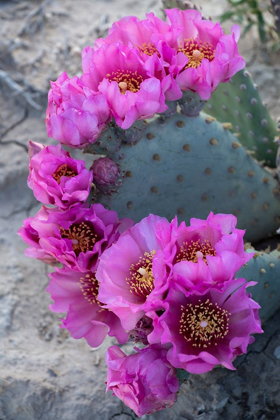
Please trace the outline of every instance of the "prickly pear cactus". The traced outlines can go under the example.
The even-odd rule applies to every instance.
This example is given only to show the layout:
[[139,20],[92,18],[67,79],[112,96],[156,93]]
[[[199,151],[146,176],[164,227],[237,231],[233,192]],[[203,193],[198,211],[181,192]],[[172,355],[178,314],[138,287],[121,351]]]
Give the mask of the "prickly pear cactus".
[[237,274],[237,277],[244,277],[248,281],[254,281],[258,283],[250,289],[253,298],[261,305],[260,314],[262,321],[268,320],[275,312],[279,308],[280,296],[280,280],[279,276],[280,270],[280,253],[277,249],[269,253],[263,252],[256,252],[253,259],[250,260],[246,265],[241,268]]
[[[98,145],[94,145],[87,151],[111,158],[118,166],[123,176],[122,183],[118,185],[118,192],[105,195],[97,192],[96,199],[109,208],[116,210],[121,217],[132,217],[136,222],[151,213],[172,219],[176,213],[180,221],[188,221],[194,214],[199,218],[206,218],[210,211],[216,213],[232,213],[238,216],[238,227],[246,230],[246,238],[250,241],[257,241],[278,228],[280,223],[280,208],[278,183],[268,171],[261,167],[241,145],[237,138],[223,125],[203,113],[196,117],[190,117],[177,113],[170,117],[157,117],[142,126],[136,125],[131,127],[127,134],[123,129],[120,136],[119,128],[112,128],[99,139]],[[127,140],[121,140],[126,136]]]
[[249,150],[254,151],[254,155],[257,160],[266,162],[264,163],[271,167],[275,167],[275,161],[277,149],[277,145],[274,140],[278,133],[276,123],[269,114],[261,99],[256,86],[253,81],[248,71],[241,70],[231,79],[230,83],[224,84],[220,84],[207,103],[205,109],[206,112],[214,117],[221,122],[230,122],[232,125],[232,132],[237,133],[240,142]]

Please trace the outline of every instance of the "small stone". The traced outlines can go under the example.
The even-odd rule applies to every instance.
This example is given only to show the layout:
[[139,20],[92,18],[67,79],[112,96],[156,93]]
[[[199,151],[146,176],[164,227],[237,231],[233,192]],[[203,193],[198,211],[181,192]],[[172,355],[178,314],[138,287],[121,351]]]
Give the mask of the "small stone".
[[276,359],[280,360],[280,346],[277,346],[274,351],[274,355],[276,358]]

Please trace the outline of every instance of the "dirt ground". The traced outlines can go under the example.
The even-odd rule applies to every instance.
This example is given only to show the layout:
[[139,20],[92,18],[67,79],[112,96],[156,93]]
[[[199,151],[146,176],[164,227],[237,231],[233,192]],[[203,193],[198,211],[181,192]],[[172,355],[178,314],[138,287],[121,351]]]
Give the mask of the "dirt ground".
[[[48,144],[54,142],[47,138],[44,122],[49,80],[55,80],[64,69],[71,76],[81,73],[80,56],[82,49],[104,34],[112,22],[128,14],[144,17],[145,13],[153,11],[159,16],[161,6],[159,0],[57,0],[31,1],[0,1],[0,206],[0,251],[0,420],[127,420],[136,418],[133,412],[125,407],[117,398],[105,393],[106,367],[104,357],[107,347],[113,340],[107,340],[99,349],[90,349],[84,340],[74,340],[60,326],[60,316],[49,311],[50,298],[45,291],[48,281],[47,273],[50,269],[38,261],[25,258],[24,253],[25,245],[16,234],[24,218],[34,215],[40,207],[27,187],[28,164],[27,147],[28,139]],[[218,368],[208,374],[197,376],[191,374],[189,382],[182,386],[178,400],[172,409],[149,416],[149,419],[173,420],[241,420],[280,420],[280,311],[264,327],[265,333],[257,337],[248,354],[239,358],[235,363],[238,369],[234,371]],[[240,41],[240,49],[248,63],[248,67],[258,85],[262,97],[275,119],[280,113],[280,77],[279,54],[263,50],[254,31]],[[227,1],[200,0],[204,13],[215,18],[226,9]],[[129,345],[121,347],[129,351]]]

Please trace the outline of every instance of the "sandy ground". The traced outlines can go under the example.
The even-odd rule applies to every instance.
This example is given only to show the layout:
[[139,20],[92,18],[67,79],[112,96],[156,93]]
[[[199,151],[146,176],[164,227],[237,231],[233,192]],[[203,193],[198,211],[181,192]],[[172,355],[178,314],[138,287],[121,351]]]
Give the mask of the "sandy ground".
[[[16,234],[24,218],[35,214],[39,208],[26,184],[28,170],[27,139],[45,143],[50,142],[45,133],[44,118],[49,80],[55,80],[64,69],[71,76],[80,72],[80,54],[83,47],[92,43],[95,38],[103,35],[111,22],[131,13],[143,18],[147,10],[159,14],[161,4],[156,0],[129,1],[111,0],[46,0],[42,2],[30,1],[0,1],[0,84],[1,88],[0,105],[0,201],[1,205],[0,260],[0,357],[1,363],[0,386],[0,420],[107,420],[111,419],[122,420],[135,419],[135,415],[118,400],[105,392],[106,368],[104,356],[110,340],[106,341],[99,349],[90,349],[84,340],[77,341],[72,339],[67,332],[59,327],[60,316],[49,311],[50,298],[45,292],[48,281],[47,273],[49,268],[37,261],[28,259],[24,256],[25,246]],[[178,401],[172,409],[153,415],[149,419],[187,419],[216,420],[221,419],[280,420],[279,374],[280,370],[280,343],[279,312],[264,326],[265,334],[259,336],[247,355],[237,360],[238,371],[231,372],[218,368],[206,375],[192,376],[187,384],[182,386]],[[276,66],[277,54],[264,52],[253,32],[240,42],[240,48],[249,62],[249,68],[259,86],[262,96],[275,119],[280,113],[280,68]],[[200,0],[206,14],[218,15],[226,8],[226,2]],[[129,350],[129,346],[123,346],[124,350]]]

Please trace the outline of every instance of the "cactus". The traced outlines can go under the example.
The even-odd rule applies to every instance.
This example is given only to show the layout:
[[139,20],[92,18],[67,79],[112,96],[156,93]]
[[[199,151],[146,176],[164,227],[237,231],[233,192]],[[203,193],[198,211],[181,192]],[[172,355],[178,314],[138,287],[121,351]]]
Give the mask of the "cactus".
[[269,253],[263,252],[256,252],[253,259],[250,260],[246,265],[241,268],[237,274],[237,277],[244,277],[248,281],[254,280],[257,284],[249,290],[252,295],[253,299],[257,301],[261,306],[260,315],[262,321],[267,321],[275,312],[279,308],[280,296],[280,280],[279,276],[280,268],[280,253],[277,249]]
[[270,116],[267,109],[263,104],[259,94],[248,71],[241,70],[231,79],[231,83],[224,84],[220,84],[216,90],[212,95],[205,108],[206,112],[216,118],[221,122],[230,122],[232,125],[232,131],[238,133],[240,142],[249,150],[254,151],[254,155],[258,161],[265,161],[265,164],[271,167],[275,167],[275,159],[277,150],[277,146],[274,140],[277,135],[277,128],[276,123]]
[[[171,219],[177,213],[179,221],[183,220],[187,222],[194,214],[199,218],[205,218],[211,210],[215,213],[232,213],[238,216],[238,227],[246,229],[246,239],[252,241],[259,240],[279,228],[280,216],[279,198],[280,194],[277,182],[269,172],[260,166],[242,146],[234,135],[227,129],[229,125],[221,124],[203,113],[196,117],[189,117],[178,113],[170,117],[156,117],[144,125],[142,130],[137,127],[131,127],[129,133],[136,131],[138,141],[133,144],[119,138],[127,133],[123,130],[119,136],[119,128],[115,127],[114,147],[108,150],[107,143],[113,134],[112,128],[99,139],[99,146],[92,145],[86,151],[93,153],[97,152],[109,157],[118,164],[123,175],[122,185],[118,185],[118,192],[107,195],[98,193],[96,199],[109,208],[117,211],[121,217],[132,217],[136,222],[151,213],[157,214]],[[143,136],[139,142],[139,130]]]
[[[205,109],[208,114],[214,117],[222,123],[232,123],[232,132],[237,134],[240,138],[240,142],[249,150],[254,151],[256,160],[263,161],[267,165],[274,168],[277,150],[277,146],[274,141],[275,137],[278,135],[276,123],[270,116],[259,95],[256,84],[253,81],[249,72],[242,70],[233,77],[230,82],[226,84],[220,84],[209,100]],[[198,9],[193,3],[187,0],[162,0],[163,8],[177,8],[182,10],[191,9]],[[277,0],[272,1],[276,18],[276,27],[277,25],[277,17],[279,14],[279,5],[277,6]]]

